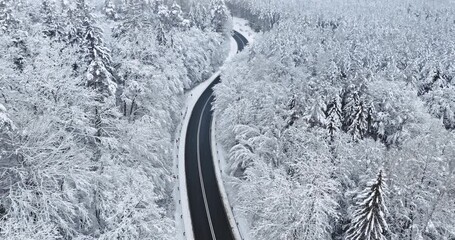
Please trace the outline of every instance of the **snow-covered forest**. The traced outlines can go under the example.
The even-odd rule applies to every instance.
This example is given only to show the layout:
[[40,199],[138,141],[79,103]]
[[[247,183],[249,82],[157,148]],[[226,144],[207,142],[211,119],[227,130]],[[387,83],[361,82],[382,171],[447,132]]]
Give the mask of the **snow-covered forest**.
[[[235,217],[243,220],[242,235],[248,240],[455,240],[455,1],[451,0],[0,0],[0,239],[12,240],[45,239],[107,239],[179,239],[179,214],[174,192],[179,187],[174,167],[176,133],[183,117],[186,93],[221,69],[221,83],[215,86],[216,137],[226,152],[223,178]],[[231,14],[248,21],[257,34],[254,42],[227,63],[233,26]]]
[[229,14],[223,0],[192,1],[98,0],[0,0],[0,239],[176,239],[172,193],[175,183],[172,170],[173,135],[180,117],[184,91],[210,76],[222,63],[228,52]]
[[232,203],[236,216],[246,218],[251,239],[357,239],[361,240],[396,239],[455,239],[455,35],[455,2],[448,0],[330,0],[229,0],[228,5],[235,15],[248,19],[254,29],[261,31],[253,45],[234,59],[225,69],[222,82],[216,88],[217,135],[227,152],[229,176],[224,179],[233,184]]

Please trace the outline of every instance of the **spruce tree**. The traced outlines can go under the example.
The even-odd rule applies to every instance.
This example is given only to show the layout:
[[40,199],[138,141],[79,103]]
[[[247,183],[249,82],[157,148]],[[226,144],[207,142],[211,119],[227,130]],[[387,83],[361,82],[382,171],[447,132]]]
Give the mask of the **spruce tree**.
[[202,30],[205,30],[210,24],[210,20],[208,20],[206,16],[210,14],[208,10],[203,4],[195,2],[193,2],[190,9],[189,14],[189,18],[194,25],[198,28]]
[[333,98],[333,100],[327,105],[326,118],[327,130],[328,130],[330,138],[330,142],[333,142],[335,137],[336,132],[340,130],[342,119],[341,101],[339,97],[340,96],[337,96]]
[[228,9],[225,4],[224,0],[212,0],[211,4],[211,8],[212,26],[216,32],[225,32],[227,23],[228,23],[230,17],[230,13]]
[[10,131],[15,128],[12,122],[8,117],[7,115],[7,111],[5,107],[0,103],[0,135],[1,137],[1,133],[8,132],[6,131]]
[[443,123],[446,129],[450,130],[455,129],[455,115],[450,106],[445,106],[443,117]]
[[169,14],[169,20],[172,27],[179,27],[183,26],[184,19],[183,16],[183,12],[180,6],[176,3],[175,3],[171,6]]
[[357,204],[351,224],[346,237],[347,240],[385,240],[385,234],[388,230],[388,226],[385,217],[385,212],[387,211],[384,200],[385,196],[384,190],[386,186],[383,176],[382,169],[377,176],[376,180],[369,185],[365,190],[358,195],[357,200]]
[[43,33],[46,36],[50,38],[56,38],[56,40],[61,40],[64,35],[64,30],[63,25],[61,22],[60,16],[57,14],[57,10],[54,2],[47,0],[43,0],[40,11],[41,15],[41,18],[44,26]]
[[114,95],[117,87],[112,73],[113,69],[111,61],[110,50],[105,45],[102,38],[102,30],[95,26],[96,22],[91,14],[88,6],[84,0],[78,0],[76,4],[73,33],[75,38],[73,42],[79,44],[84,57],[84,61],[88,66],[86,73],[87,80],[86,85],[98,91],[101,95],[99,100],[103,101],[104,97]]
[[344,112],[344,126],[347,132],[352,135],[353,141],[358,141],[359,139],[363,139],[368,131],[368,109],[365,104],[363,99],[362,99],[357,91],[354,91],[347,100],[343,110]]
[[308,121],[309,122],[311,126],[318,126],[322,127],[326,126],[326,116],[325,118],[326,105],[319,97],[315,102],[311,110]]
[[112,0],[105,0],[105,2],[103,8],[103,12],[109,19],[116,20],[118,19],[116,8]]
[[18,22],[13,16],[13,10],[10,1],[6,0],[0,0],[0,31],[7,33],[17,28],[19,24],[19,20]]

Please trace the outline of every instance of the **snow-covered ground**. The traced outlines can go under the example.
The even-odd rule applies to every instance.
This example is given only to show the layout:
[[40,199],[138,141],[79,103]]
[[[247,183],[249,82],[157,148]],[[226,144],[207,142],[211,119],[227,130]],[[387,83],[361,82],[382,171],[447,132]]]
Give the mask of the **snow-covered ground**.
[[254,30],[250,28],[248,20],[236,17],[233,17],[233,28],[244,36],[248,40],[250,45],[253,44],[256,37],[258,33],[254,31]]

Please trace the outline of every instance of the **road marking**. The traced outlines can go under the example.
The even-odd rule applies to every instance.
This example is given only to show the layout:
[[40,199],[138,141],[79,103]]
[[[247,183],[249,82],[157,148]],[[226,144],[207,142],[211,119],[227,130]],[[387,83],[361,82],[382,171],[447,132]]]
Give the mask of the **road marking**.
[[204,203],[206,209],[207,215],[208,220],[211,233],[213,239],[216,240],[216,238],[213,227],[212,221],[210,215],[210,211],[208,206],[208,202],[206,196],[204,184],[201,167],[200,154],[200,149],[199,145],[200,141],[199,142],[202,118],[204,114],[205,109],[211,98],[213,94],[214,93],[212,93],[207,100],[202,109],[201,115],[199,120],[197,136],[197,149],[198,167],[200,179],[200,183],[201,185]]

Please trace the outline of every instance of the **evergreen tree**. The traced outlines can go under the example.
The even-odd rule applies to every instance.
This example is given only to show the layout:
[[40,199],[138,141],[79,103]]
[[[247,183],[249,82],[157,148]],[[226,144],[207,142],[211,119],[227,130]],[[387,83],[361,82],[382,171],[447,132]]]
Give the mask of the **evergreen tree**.
[[444,112],[443,119],[443,123],[447,130],[448,129],[455,129],[455,114],[450,107],[451,106],[446,106]]
[[170,8],[164,4],[160,3],[157,8],[158,8],[158,10],[157,14],[161,22],[167,31],[169,31],[174,28],[178,28],[187,27],[190,25],[188,20],[183,17],[183,12],[181,8],[181,6],[176,3],[172,4]]
[[225,0],[212,0],[210,10],[211,8],[211,21],[213,29],[217,32],[224,32],[226,31],[228,22],[230,18],[230,13],[224,1]]
[[[12,122],[8,117],[6,108],[1,104],[0,105],[0,137],[2,134],[3,133],[8,132],[14,129],[14,126]],[[1,137],[0,138],[1,140]]]
[[175,27],[179,27],[183,26],[184,19],[183,17],[183,13],[181,7],[176,3],[175,3],[171,6],[169,14],[169,19],[171,26]]
[[345,118],[344,125],[345,129],[348,133],[352,135],[353,140],[357,141],[364,138],[368,130],[368,109],[365,104],[363,99],[360,98],[359,93],[355,91],[351,95],[347,100],[346,104],[344,108],[344,120]]
[[152,21],[149,9],[143,0],[135,0],[127,3],[127,4],[123,13],[123,22],[114,29],[113,36],[117,38],[126,35],[130,40],[134,42],[139,32],[148,30],[144,30],[152,26]]
[[103,101],[104,97],[115,94],[116,88],[116,84],[112,73],[113,71],[111,60],[110,51],[104,44],[102,37],[102,30],[95,26],[96,23],[90,12],[88,5],[85,2],[85,0],[78,0],[76,4],[76,9],[73,13],[74,15],[73,24],[74,26],[72,31],[74,38],[71,42],[79,44],[83,55],[83,61],[87,64],[86,77],[86,85],[96,90],[101,94],[100,101]]
[[295,124],[296,121],[300,118],[301,114],[301,112],[299,104],[297,99],[296,98],[295,94],[294,94],[287,104],[287,107],[289,111],[289,115],[286,120],[286,124],[284,128],[285,129],[287,129]]
[[112,0],[105,0],[105,2],[103,8],[103,12],[109,19],[116,20],[118,19],[118,17],[114,3],[113,4]]
[[113,77],[112,72],[113,71],[112,66],[110,53],[109,49],[105,47],[101,37],[101,29],[93,26],[89,21],[84,22],[85,29],[84,44],[86,48],[86,59],[89,63],[87,74],[87,85],[95,89],[101,93],[106,96],[115,94],[116,88],[116,84]]
[[311,109],[310,114],[308,120],[311,126],[318,126],[322,127],[326,126],[326,118],[325,114],[326,108],[327,108],[325,103],[319,98],[318,98]]
[[210,24],[209,19],[208,21],[207,17],[210,13],[205,6],[200,3],[196,2],[193,2],[190,9],[189,14],[190,21],[198,28],[202,30],[205,30]]
[[159,24],[158,28],[157,29],[157,38],[156,38],[159,45],[165,46],[167,42],[167,40],[165,30],[163,26],[163,24]]
[[375,107],[373,103],[369,103],[367,107],[367,119],[366,117],[367,125],[367,132],[368,136],[373,138],[373,139],[377,140],[378,136],[378,132],[376,128],[376,125],[374,117],[375,111],[376,113]]
[[385,217],[385,212],[387,211],[384,200],[385,196],[384,190],[386,186],[383,176],[382,169],[377,176],[376,180],[360,194],[357,198],[358,201],[350,227],[347,233],[346,240],[384,240],[386,232],[388,231],[388,226]]
[[62,40],[61,39],[64,35],[64,31],[58,15],[57,16],[57,12],[56,7],[54,2],[47,0],[43,0],[40,11],[44,27],[43,34],[48,37],[51,38],[58,38],[58,40]]
[[342,121],[342,117],[341,102],[339,96],[337,96],[333,98],[333,99],[327,106],[326,119],[327,129],[329,133],[330,141],[331,142],[333,142],[335,137],[336,132],[340,131]]
[[14,18],[13,13],[12,15],[13,11],[11,4],[9,0],[0,0],[0,30],[4,32],[5,33],[7,33],[17,28],[19,24],[19,21]]

